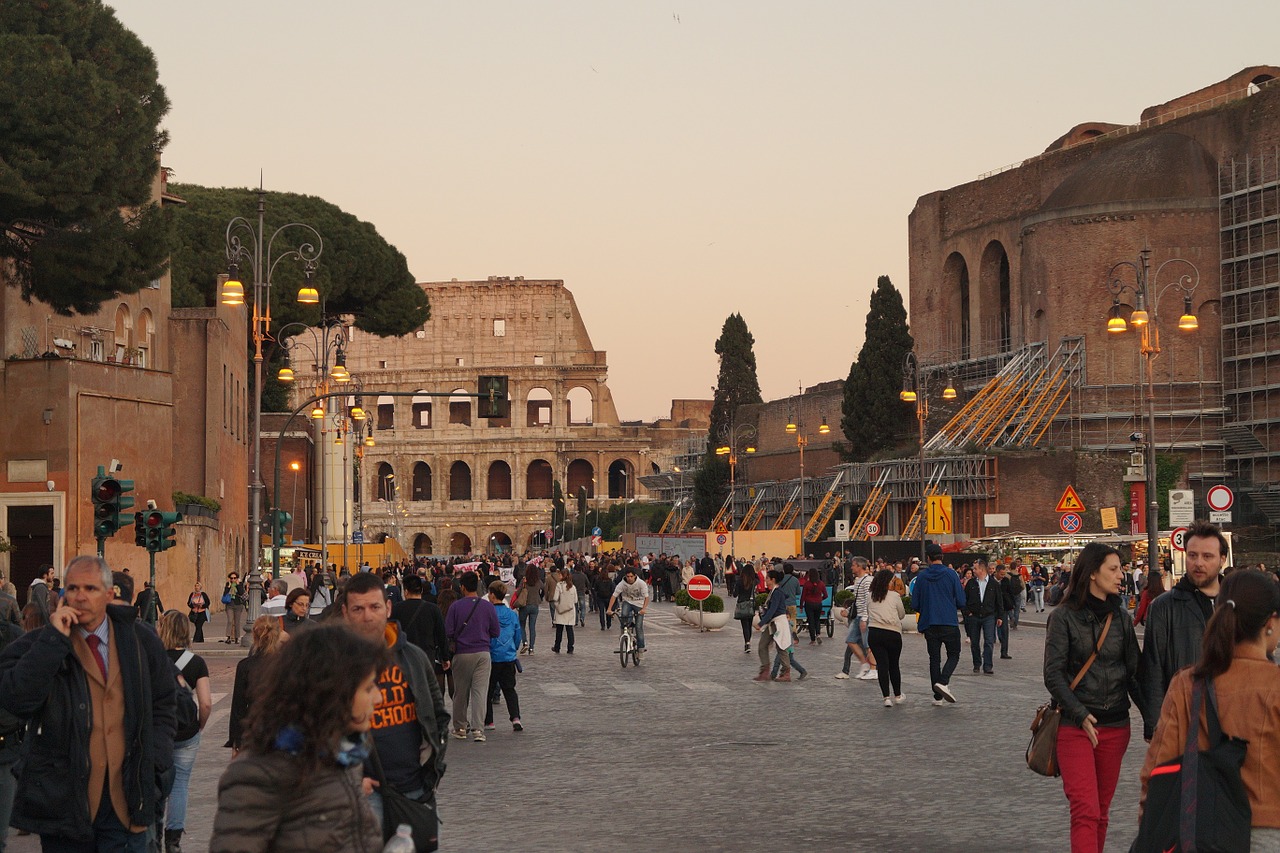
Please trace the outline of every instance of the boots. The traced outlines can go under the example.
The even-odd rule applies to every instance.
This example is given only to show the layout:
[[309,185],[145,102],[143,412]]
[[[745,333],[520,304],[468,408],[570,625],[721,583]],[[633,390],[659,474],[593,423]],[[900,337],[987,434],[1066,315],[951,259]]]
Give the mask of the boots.
[[184,830],[172,830],[166,829],[164,832],[164,853],[181,853],[181,839]]
[[784,668],[779,676],[775,680],[779,682],[791,682],[791,672],[790,668]]
[[759,673],[753,680],[759,682],[767,682],[771,680],[771,676],[769,674],[769,666],[762,666]]

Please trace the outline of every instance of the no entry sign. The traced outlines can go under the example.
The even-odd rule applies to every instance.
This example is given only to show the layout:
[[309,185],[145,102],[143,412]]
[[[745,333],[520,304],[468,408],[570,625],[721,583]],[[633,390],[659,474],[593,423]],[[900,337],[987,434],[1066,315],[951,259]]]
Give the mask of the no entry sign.
[[1225,511],[1230,510],[1234,502],[1234,495],[1231,489],[1224,485],[1216,485],[1208,490],[1206,497],[1206,502],[1211,510],[1216,511]]
[[697,601],[702,601],[708,598],[712,592],[712,586],[711,579],[703,575],[696,575],[689,580],[687,592],[691,598]]

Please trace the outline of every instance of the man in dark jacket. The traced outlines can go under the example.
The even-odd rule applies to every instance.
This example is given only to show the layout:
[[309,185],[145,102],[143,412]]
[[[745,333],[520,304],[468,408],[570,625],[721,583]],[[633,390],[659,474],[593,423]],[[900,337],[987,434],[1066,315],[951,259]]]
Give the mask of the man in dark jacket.
[[[372,736],[387,783],[409,798],[424,802],[432,802],[440,777],[444,774],[449,718],[441,690],[425,652],[407,640],[397,624],[388,625],[390,612],[382,579],[374,572],[356,574],[347,582],[342,614],[347,625],[358,634],[371,641],[385,643],[392,653],[393,663],[377,675],[381,696],[373,717]],[[369,800],[381,824],[382,797],[375,791]],[[365,766],[366,776],[377,779],[371,762]]]
[[9,645],[0,658],[0,708],[30,722],[12,818],[13,826],[40,835],[44,850],[108,849],[142,853],[146,849],[147,827],[156,822],[158,805],[164,796],[160,783],[172,766],[176,687],[173,668],[155,632],[137,622],[132,608],[110,605],[114,595],[112,574],[104,559],[86,555],[73,558],[64,574],[65,597],[44,628],[28,633]]
[[[774,630],[771,622],[780,615],[786,616],[786,598],[780,586],[784,576],[782,571],[774,569],[768,572],[766,582],[769,592],[764,610],[760,617],[758,629],[761,633],[757,649],[761,667],[760,672],[753,680],[762,682],[771,681],[770,666],[772,659]],[[789,674],[789,666],[786,674]]]
[[987,564],[981,558],[974,563],[975,576],[965,584],[965,596],[964,615],[966,632],[970,640],[974,674],[981,670],[993,676],[993,651],[997,628],[1003,625],[1003,619],[1006,608],[1002,590],[999,581],[989,576]]
[[[930,665],[930,677],[935,705],[953,703],[957,700],[949,687],[949,680],[959,662],[961,642],[957,613],[967,602],[956,571],[942,563],[942,549],[935,543],[929,543],[926,549],[929,565],[917,575],[911,602],[918,615],[918,630],[925,635]],[[941,651],[945,646],[947,654],[945,665],[941,661]]]
[[1143,698],[1144,738],[1151,741],[1169,683],[1178,669],[1199,662],[1204,631],[1219,591],[1220,573],[1226,561],[1228,550],[1226,539],[1216,527],[1206,522],[1198,521],[1189,528],[1185,541],[1185,575],[1174,587],[1151,602],[1146,614],[1143,651],[1139,667],[1139,679]]
[[418,576],[411,574],[405,577],[403,584],[405,599],[391,606],[390,619],[398,623],[406,640],[424,651],[432,663],[439,683],[443,685],[444,673],[449,667],[450,654],[444,628],[444,617],[438,606],[423,599],[424,582]]

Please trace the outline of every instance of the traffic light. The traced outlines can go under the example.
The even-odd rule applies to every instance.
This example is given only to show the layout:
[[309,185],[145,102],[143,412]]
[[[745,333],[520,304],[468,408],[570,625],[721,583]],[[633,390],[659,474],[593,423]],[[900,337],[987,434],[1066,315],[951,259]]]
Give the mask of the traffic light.
[[141,535],[144,546],[149,552],[159,553],[169,549],[175,545],[174,537],[176,532],[173,525],[183,519],[182,514],[177,512],[166,512],[155,510],[151,510],[144,513],[138,513],[135,517],[135,530],[140,523],[143,531]]
[[282,547],[287,544],[285,536],[286,530],[291,522],[292,518],[291,514],[285,511],[277,509],[273,513],[273,527],[272,536],[273,546],[278,547]]
[[478,414],[480,418],[501,419],[509,417],[508,376],[478,376]]
[[123,511],[134,506],[134,499],[127,494],[134,490],[134,482],[105,475],[101,466],[98,475],[91,480],[91,491],[94,513],[94,537],[100,539],[110,538],[127,522],[129,514]]

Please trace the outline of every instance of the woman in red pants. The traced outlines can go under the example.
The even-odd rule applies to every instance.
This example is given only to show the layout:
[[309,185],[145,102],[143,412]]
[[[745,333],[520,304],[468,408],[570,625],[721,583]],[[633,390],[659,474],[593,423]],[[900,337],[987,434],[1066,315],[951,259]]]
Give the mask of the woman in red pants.
[[1101,853],[1105,845],[1111,801],[1130,736],[1129,708],[1131,696],[1136,700],[1139,648],[1131,617],[1118,597],[1123,573],[1118,551],[1098,541],[1085,546],[1076,562],[1062,605],[1049,614],[1043,680],[1062,713],[1057,745],[1057,759],[1070,809],[1071,853]]

